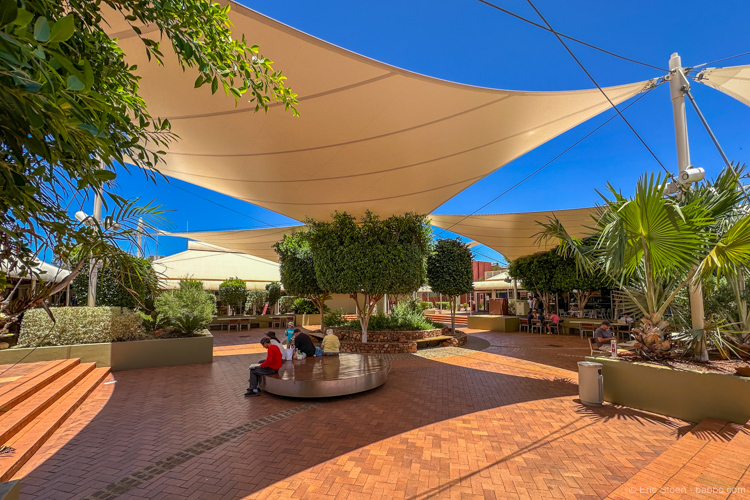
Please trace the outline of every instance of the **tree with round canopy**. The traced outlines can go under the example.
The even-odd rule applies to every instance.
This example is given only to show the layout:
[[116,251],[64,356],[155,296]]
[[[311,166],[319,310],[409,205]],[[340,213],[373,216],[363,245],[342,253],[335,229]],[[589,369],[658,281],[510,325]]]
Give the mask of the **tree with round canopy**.
[[428,256],[426,274],[428,284],[435,293],[449,296],[450,300],[451,322],[451,329],[455,336],[455,314],[458,297],[462,295],[473,291],[473,281],[472,254],[468,246],[459,239],[440,239],[436,244],[432,253]]

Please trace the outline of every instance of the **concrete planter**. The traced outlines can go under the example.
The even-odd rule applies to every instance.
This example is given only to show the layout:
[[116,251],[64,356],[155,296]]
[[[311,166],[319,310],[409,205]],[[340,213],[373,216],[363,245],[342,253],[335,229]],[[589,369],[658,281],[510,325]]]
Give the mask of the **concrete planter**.
[[483,315],[473,315],[468,317],[468,328],[474,329],[487,330],[498,332],[514,332],[519,330],[520,318],[513,316]]
[[586,360],[601,363],[604,382],[604,399],[610,402],[674,417],[693,422],[699,422],[706,418],[713,418],[743,424],[750,419],[750,378],[731,375],[675,370],[667,367],[600,357],[587,357]]
[[200,363],[211,363],[213,359],[213,336],[205,330],[205,335],[198,337],[88,344],[31,348],[17,348],[0,351],[0,364],[10,364],[22,361],[23,363],[78,358],[84,363],[95,362],[97,367],[108,366],[114,371]]
[[300,328],[300,326],[304,327],[312,325],[321,325],[321,314],[296,314],[295,317],[295,326]]

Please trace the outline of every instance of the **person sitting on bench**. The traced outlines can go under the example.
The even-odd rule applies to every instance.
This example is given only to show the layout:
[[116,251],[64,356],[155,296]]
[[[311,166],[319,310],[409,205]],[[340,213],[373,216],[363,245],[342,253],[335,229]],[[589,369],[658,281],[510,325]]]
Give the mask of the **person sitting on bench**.
[[266,360],[262,363],[250,366],[250,370],[249,387],[244,396],[259,396],[259,384],[262,376],[267,375],[276,374],[282,365],[282,356],[278,346],[272,345],[269,338],[265,337],[260,340],[262,346],[268,351]]
[[322,341],[323,355],[336,355],[339,353],[340,345],[340,341],[338,337],[334,334],[332,329],[328,329],[325,336]]
[[608,320],[604,320],[594,333],[594,338],[596,338],[597,346],[600,351],[607,352],[612,352],[612,341],[614,337],[613,333],[610,329],[610,323]]
[[294,329],[294,348],[305,353],[306,356],[311,357],[315,357],[315,347],[312,341],[309,336],[302,332],[298,329]]

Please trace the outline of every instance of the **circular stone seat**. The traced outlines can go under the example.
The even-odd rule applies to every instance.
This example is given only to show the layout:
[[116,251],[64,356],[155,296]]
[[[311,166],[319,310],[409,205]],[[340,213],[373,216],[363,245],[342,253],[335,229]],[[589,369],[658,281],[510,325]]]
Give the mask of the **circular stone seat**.
[[303,360],[286,360],[277,374],[264,376],[260,385],[261,389],[269,393],[281,396],[300,398],[318,398],[348,395],[371,390],[385,383],[391,368],[390,360],[364,354],[349,354],[343,353],[338,356],[307,357]]

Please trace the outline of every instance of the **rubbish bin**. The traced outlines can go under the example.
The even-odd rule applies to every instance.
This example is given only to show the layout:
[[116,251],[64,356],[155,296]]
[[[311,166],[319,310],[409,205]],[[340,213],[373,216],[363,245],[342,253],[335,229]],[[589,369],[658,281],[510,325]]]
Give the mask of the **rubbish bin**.
[[603,403],[603,378],[601,372],[603,364],[587,361],[578,362],[579,372],[579,396],[582,403],[591,406],[601,406]]

